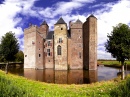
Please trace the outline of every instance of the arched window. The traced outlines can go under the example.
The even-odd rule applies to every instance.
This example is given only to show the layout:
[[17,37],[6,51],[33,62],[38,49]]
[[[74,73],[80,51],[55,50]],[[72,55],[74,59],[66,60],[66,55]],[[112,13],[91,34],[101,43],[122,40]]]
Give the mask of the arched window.
[[61,46],[59,44],[57,47],[57,55],[61,55]]

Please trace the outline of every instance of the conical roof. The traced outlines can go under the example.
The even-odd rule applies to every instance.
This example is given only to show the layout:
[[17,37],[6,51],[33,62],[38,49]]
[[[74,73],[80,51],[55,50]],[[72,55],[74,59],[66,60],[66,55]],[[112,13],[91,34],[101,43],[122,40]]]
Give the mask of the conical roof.
[[76,22],[77,23],[82,23],[78,18]]
[[43,21],[41,25],[47,25],[47,22],[45,21]]
[[57,21],[56,25],[57,24],[66,24],[62,17]]
[[93,17],[96,18],[92,13],[89,17]]

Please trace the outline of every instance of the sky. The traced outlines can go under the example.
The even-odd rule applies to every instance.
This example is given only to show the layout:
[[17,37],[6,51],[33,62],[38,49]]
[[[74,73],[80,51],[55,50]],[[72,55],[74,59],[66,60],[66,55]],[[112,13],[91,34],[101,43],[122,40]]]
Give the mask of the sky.
[[119,23],[124,23],[130,26],[130,0],[0,0],[0,39],[6,33],[10,31],[11,31],[15,34],[19,41],[20,49],[24,51],[24,29],[28,27],[30,22],[31,23],[38,26],[45,20],[46,20],[49,26],[49,30],[53,30],[54,26],[54,25],[58,20],[61,16],[65,21],[67,23],[69,23],[69,21],[75,21],[79,19],[83,22],[85,22],[87,17],[91,14],[93,14],[97,17],[98,21],[97,27],[98,39],[98,46],[97,50],[98,54],[98,59],[112,59],[112,58],[111,54],[106,52],[105,49],[104,45],[107,40],[107,34],[112,32],[111,31],[113,30],[113,26],[115,26]]

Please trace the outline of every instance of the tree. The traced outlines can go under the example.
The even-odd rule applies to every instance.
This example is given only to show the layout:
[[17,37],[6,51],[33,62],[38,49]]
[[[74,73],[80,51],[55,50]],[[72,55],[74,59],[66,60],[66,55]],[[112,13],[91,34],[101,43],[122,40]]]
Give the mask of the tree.
[[23,51],[18,51],[18,53],[14,56],[16,57],[15,61],[18,62],[24,62],[24,55]]
[[124,79],[124,64],[125,60],[129,59],[130,57],[130,30],[129,26],[125,24],[120,23],[115,27],[113,27],[113,31],[109,34],[107,36],[108,38],[106,44],[105,42],[106,51],[110,53],[111,53],[111,55],[115,58],[120,62],[121,62],[122,70],[122,77],[120,78]]
[[0,52],[1,56],[5,59],[7,63],[6,62],[5,72],[8,73],[8,69],[7,71],[8,67],[9,62],[16,60],[15,59],[15,55],[18,51],[19,50],[19,46],[17,38],[15,38],[15,34],[11,32],[7,32],[4,37],[3,35],[2,37],[0,47]]

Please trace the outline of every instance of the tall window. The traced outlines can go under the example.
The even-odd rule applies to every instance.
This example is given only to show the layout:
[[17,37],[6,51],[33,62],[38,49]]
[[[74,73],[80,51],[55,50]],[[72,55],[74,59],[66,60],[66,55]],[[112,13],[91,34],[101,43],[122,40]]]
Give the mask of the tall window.
[[82,57],[81,56],[81,52],[79,52],[79,56],[80,60]]
[[50,49],[47,49],[47,56],[48,56],[52,55],[50,53]]
[[61,46],[59,44],[57,47],[57,55],[61,55]]

